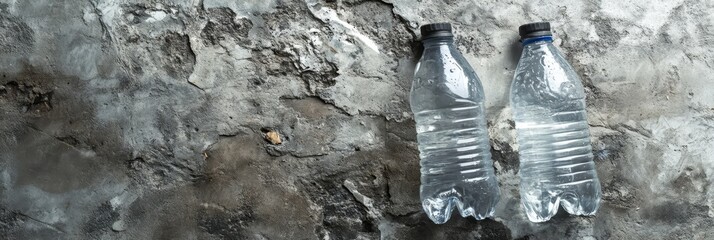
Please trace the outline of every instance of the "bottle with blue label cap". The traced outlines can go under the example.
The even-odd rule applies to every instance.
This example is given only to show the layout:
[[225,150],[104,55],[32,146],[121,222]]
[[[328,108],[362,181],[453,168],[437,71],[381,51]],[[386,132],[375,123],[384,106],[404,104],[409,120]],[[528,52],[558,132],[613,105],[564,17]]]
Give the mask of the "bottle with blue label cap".
[[584,88],[576,72],[554,45],[549,22],[537,22],[520,26],[519,32],[523,49],[511,87],[510,100],[514,115],[520,158],[519,174],[521,179],[520,188],[521,201],[530,222],[545,222],[557,213],[559,205],[569,213],[576,215],[594,215],[598,209],[601,196],[601,188],[593,160],[586,109]]

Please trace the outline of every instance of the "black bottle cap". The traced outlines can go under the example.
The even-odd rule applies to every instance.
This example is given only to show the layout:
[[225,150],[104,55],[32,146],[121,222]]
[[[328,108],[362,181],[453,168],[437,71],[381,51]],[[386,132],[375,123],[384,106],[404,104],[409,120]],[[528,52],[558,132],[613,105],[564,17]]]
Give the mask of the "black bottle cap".
[[421,29],[422,39],[424,39],[436,37],[451,37],[453,36],[452,32],[452,28],[450,23],[434,23],[430,24],[424,25],[419,29]]
[[552,34],[550,30],[550,23],[548,22],[536,22],[534,23],[530,23],[522,25],[519,28],[519,34],[521,38],[522,39],[544,36],[551,36]]

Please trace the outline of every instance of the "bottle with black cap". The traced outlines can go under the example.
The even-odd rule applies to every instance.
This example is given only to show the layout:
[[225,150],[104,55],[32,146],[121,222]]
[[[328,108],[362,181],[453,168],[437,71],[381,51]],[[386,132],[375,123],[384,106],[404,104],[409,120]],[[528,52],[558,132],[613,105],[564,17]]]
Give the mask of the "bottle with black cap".
[[500,195],[491,157],[487,127],[484,109],[484,94],[481,82],[472,68],[454,45],[450,23],[437,23],[421,26],[424,51],[416,67],[410,97],[411,108],[414,114],[421,161],[421,185],[420,192],[423,209],[431,220],[438,224],[445,223],[451,216],[452,210],[456,207],[462,217],[471,216],[479,220],[493,216],[494,210]]
[[549,22],[539,22],[522,25],[519,28],[523,50],[511,87],[510,100],[514,116],[520,159],[519,175],[521,179],[520,188],[521,201],[530,222],[545,222],[557,213],[560,205],[569,213],[576,215],[594,215],[598,209],[601,196],[601,187],[594,164],[587,119],[584,88],[576,72],[563,55],[552,43],[552,36]]

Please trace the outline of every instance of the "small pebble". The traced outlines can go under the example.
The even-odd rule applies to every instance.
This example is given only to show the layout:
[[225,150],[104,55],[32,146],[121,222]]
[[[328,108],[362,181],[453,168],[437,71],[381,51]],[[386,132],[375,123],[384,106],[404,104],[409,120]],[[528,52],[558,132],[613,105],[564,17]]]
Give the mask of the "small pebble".
[[270,142],[275,145],[278,145],[282,143],[279,133],[275,131],[271,131],[267,133],[266,134],[265,138]]
[[121,232],[126,230],[126,223],[122,220],[118,220],[113,223],[111,229],[112,227],[112,230],[117,232]]

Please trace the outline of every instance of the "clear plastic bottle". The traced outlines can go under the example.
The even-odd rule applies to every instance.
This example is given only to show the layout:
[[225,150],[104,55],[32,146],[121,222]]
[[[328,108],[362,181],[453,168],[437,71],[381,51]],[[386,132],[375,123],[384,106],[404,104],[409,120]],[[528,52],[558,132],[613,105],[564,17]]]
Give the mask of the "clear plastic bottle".
[[511,88],[510,99],[514,114],[520,157],[520,190],[521,200],[530,222],[545,222],[555,215],[560,205],[570,214],[579,215],[594,215],[598,208],[601,196],[601,188],[594,165],[585,106],[585,94],[580,78],[552,42],[549,22],[541,22],[522,25],[519,29],[522,43],[524,47]]
[[450,218],[453,208],[457,207],[463,217],[472,216],[478,220],[492,216],[500,195],[497,181],[494,172],[484,111],[484,96],[482,86],[474,71],[454,45],[450,23],[438,23],[421,26],[424,51],[416,68],[410,96],[411,108],[415,117],[421,162],[421,186],[420,191],[423,208],[431,220],[438,224],[445,223]]

